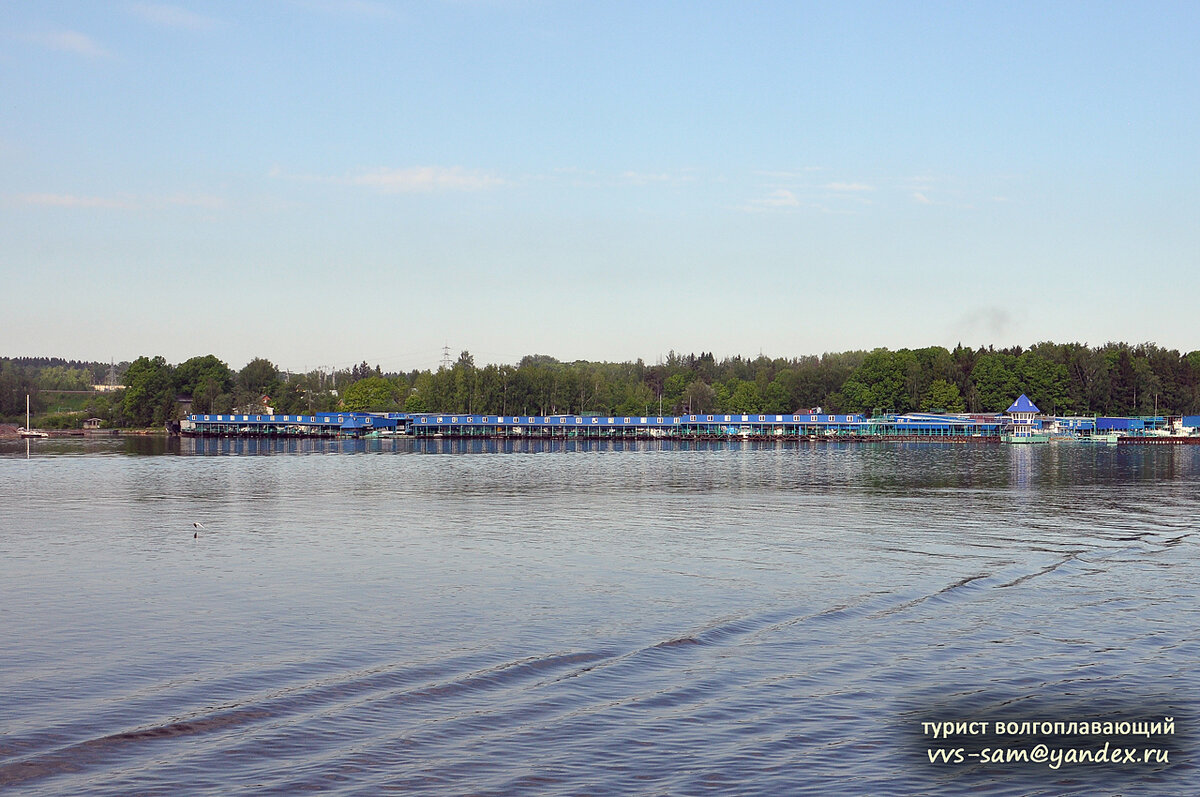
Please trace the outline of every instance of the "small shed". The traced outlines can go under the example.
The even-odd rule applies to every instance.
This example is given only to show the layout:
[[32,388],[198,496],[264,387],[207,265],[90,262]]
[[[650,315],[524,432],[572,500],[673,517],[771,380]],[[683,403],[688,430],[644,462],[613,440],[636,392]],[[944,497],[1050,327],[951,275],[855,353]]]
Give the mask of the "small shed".
[[100,429],[104,419],[96,418],[88,418],[83,423],[83,428],[86,430],[93,429],[91,430]]

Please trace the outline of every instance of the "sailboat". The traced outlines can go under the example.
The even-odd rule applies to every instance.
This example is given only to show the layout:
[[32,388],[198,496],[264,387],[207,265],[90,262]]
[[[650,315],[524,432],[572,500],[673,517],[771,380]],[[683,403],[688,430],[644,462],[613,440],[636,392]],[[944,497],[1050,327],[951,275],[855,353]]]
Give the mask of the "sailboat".
[[45,438],[50,437],[46,432],[30,428],[30,398],[27,393],[27,411],[26,426],[18,430],[19,436],[23,438]]

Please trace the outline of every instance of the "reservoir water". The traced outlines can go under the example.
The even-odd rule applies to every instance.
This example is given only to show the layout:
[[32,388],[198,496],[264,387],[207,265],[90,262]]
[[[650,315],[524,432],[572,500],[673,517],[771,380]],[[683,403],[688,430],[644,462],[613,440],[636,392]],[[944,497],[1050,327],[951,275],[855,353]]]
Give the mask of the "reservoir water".
[[[1195,728],[1200,680],[1200,447],[615,443],[410,441],[255,441],[100,438],[0,443],[0,792],[33,795],[421,794],[546,795],[603,794],[1200,794]],[[1103,748],[1110,735],[1068,740],[1007,734],[1007,722],[1162,722],[1170,717],[1174,733],[1141,736],[1137,747],[1169,750],[1169,760],[1114,764],[984,760],[978,748]],[[923,722],[1004,722],[1000,736],[932,738]]]

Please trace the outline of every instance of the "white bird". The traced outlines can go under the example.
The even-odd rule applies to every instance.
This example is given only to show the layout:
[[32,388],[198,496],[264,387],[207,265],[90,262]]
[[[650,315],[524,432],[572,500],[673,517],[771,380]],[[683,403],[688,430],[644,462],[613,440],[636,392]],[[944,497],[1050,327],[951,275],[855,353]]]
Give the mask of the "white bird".
[[[199,522],[193,522],[193,526],[197,529],[207,529],[204,525]],[[198,530],[193,535],[194,539],[198,539]]]
[[205,529],[206,527],[202,524],[198,522],[193,522],[193,526],[198,529]]

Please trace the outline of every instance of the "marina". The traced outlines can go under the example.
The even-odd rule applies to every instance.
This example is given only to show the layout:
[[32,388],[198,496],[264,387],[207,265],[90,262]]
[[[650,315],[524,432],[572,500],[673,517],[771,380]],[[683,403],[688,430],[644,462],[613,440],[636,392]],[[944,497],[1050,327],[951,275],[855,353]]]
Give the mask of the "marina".
[[637,440],[712,440],[884,442],[1042,443],[1056,441],[1125,444],[1151,442],[1160,445],[1200,442],[1200,416],[1131,418],[1043,416],[1024,395],[1004,414],[969,414],[921,413],[865,415],[812,412],[780,413],[710,413],[675,416],[561,415],[490,415],[438,413],[387,413],[353,412],[307,414],[193,414],[181,422],[179,431],[185,437],[411,437],[415,438]]

